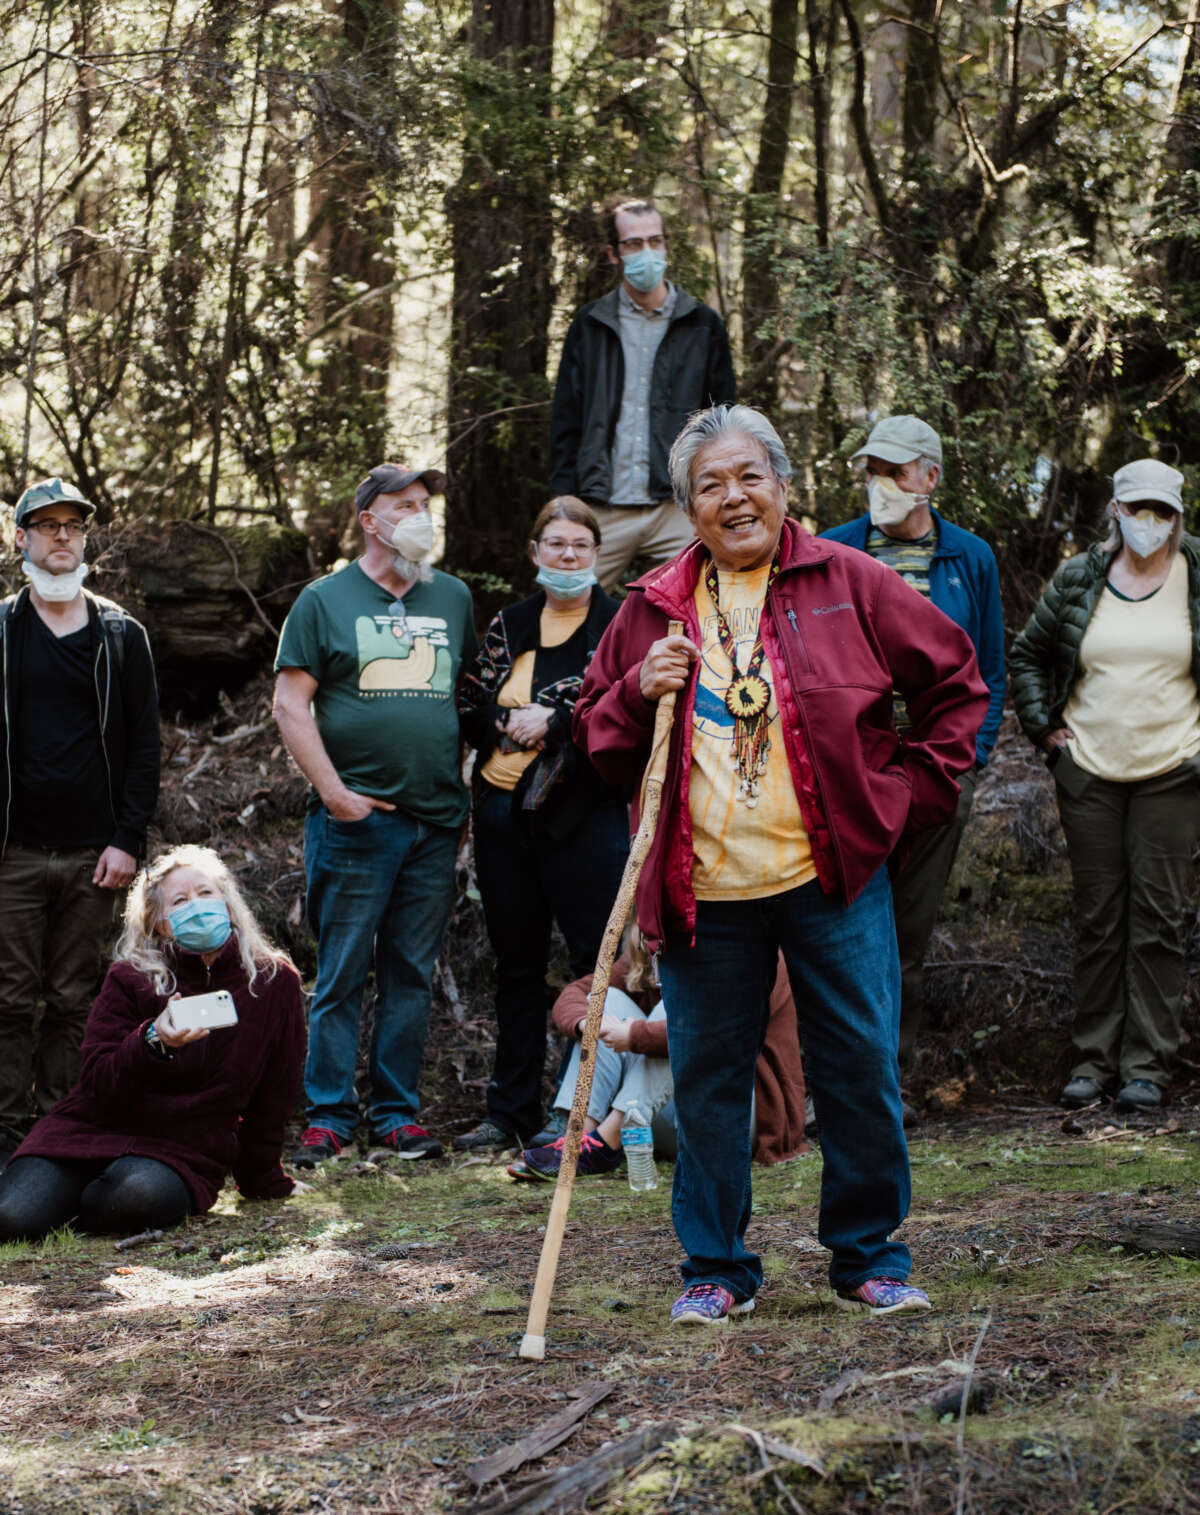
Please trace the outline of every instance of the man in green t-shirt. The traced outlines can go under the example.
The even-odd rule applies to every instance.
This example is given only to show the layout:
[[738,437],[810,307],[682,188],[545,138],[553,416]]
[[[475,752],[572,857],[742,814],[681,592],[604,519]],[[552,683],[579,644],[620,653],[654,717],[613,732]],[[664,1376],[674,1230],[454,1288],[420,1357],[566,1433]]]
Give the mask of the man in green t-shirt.
[[363,994],[374,945],[376,998],[368,1115],[371,1137],[407,1159],[441,1155],[442,1147],[417,1121],[419,1079],[429,1018],[432,973],[451,908],[459,833],[469,807],[462,776],[455,690],[460,668],[477,650],[470,594],[464,583],[427,565],[434,538],[429,499],[445,487],[443,474],[382,463],[361,482],[354,497],[365,544],[356,562],[305,587],[286,620],[278,647],[274,714],[290,754],[314,786],[304,830],[308,917],[318,940],[317,982],[310,1015],[305,1083],[309,1122],[292,1163],[306,1167],[338,1155],[359,1124],[355,1072]]

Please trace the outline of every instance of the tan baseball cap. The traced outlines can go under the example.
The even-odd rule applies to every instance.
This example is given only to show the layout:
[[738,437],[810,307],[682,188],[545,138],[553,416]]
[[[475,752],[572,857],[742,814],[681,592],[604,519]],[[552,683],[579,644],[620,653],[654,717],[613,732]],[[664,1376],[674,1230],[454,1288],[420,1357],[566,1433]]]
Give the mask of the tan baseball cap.
[[1182,498],[1183,475],[1177,469],[1153,459],[1140,459],[1128,463],[1113,474],[1113,499],[1119,503],[1133,503],[1144,500],[1167,504],[1182,515],[1184,509]]
[[924,456],[941,466],[943,458],[941,443],[937,433],[926,423],[913,415],[896,415],[881,419],[873,427],[865,443],[852,457],[851,461],[863,467],[868,457],[878,457],[889,463],[904,464]]

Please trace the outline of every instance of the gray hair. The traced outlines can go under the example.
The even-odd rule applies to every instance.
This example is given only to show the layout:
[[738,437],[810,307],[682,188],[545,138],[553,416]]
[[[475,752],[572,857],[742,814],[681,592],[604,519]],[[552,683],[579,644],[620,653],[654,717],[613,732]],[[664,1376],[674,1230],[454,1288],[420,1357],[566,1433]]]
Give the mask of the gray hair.
[[776,478],[786,487],[792,471],[783,443],[774,427],[762,413],[748,406],[736,404],[717,406],[692,414],[671,448],[668,467],[675,503],[681,510],[688,511],[691,497],[691,470],[697,453],[708,444],[728,434],[740,433],[760,445]]

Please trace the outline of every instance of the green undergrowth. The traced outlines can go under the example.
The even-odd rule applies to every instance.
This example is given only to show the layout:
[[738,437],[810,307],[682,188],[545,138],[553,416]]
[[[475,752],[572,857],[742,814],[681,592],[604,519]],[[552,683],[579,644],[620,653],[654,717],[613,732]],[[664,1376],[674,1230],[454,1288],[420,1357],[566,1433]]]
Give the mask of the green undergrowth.
[[[1074,1133],[1021,1126],[920,1129],[912,1143],[914,1202],[902,1232],[934,1311],[871,1321],[836,1310],[825,1282],[827,1259],[815,1236],[820,1154],[756,1173],[751,1243],[763,1254],[766,1282],[754,1314],[718,1329],[671,1330],[665,1312],[679,1286],[668,1177],[652,1194],[634,1195],[620,1176],[577,1182],[540,1365],[516,1357],[553,1189],[511,1181],[501,1163],[333,1164],[288,1204],[248,1205],[227,1192],[214,1212],[151,1244],[117,1253],[112,1241],[57,1233],[43,1244],[0,1248],[0,1331],[11,1348],[0,1382],[0,1515],[82,1510],[97,1515],[286,1515],[295,1510],[472,1509],[466,1466],[550,1419],[581,1383],[602,1380],[613,1387],[564,1444],[525,1473],[553,1471],[651,1423],[670,1420],[674,1434],[593,1504],[605,1512],[947,1510],[1094,1514],[1194,1508],[1200,1484],[1200,1262],[1134,1250],[1128,1239],[1140,1223],[1200,1224],[1200,1148],[1191,1132],[1118,1129],[1094,1120]],[[956,1406],[973,1352],[971,1411],[959,1426]]]

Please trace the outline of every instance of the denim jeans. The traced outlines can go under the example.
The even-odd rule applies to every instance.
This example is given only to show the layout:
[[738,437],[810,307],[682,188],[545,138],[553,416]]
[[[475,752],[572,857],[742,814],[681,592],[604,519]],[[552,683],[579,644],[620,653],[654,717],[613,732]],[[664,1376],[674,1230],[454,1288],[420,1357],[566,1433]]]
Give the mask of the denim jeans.
[[698,903],[694,947],[683,934],[669,936],[659,966],[667,1017],[679,1141],[672,1206],[675,1229],[687,1255],[681,1270],[686,1283],[713,1281],[727,1286],[739,1301],[753,1295],[763,1280],[760,1258],[745,1247],[744,1234],[751,1214],[750,1119],[755,1063],[764,1038],[779,949],[783,951],[798,1013],[806,1077],[820,1126],[823,1166],[818,1237],[831,1252],[830,1283],[843,1291],[873,1277],[907,1278],[912,1263],[907,1247],[888,1239],[907,1213],[911,1190],[898,1075],[899,971],[888,876],[883,868],[849,907],[824,894],[816,881],[776,896],[745,901]]
[[541,1084],[545,1057],[548,1002],[546,979],[553,922],[557,922],[567,943],[571,980],[591,974],[630,847],[626,809],[618,803],[595,807],[565,839],[529,838],[512,817],[512,794],[486,785],[474,811],[475,864],[489,938],[496,957],[496,1053],[486,1098],[489,1116],[508,1132],[525,1136],[540,1129],[542,1118]]
[[[597,1044],[587,1114],[599,1124],[614,1109],[623,1114],[635,1103],[651,1118],[655,1156],[672,1159],[677,1155],[672,1076],[669,1060],[632,1052],[616,1052],[600,1040]],[[604,1012],[621,1020],[664,1021],[665,1013],[661,1003],[647,1017],[625,992],[609,987],[606,996]],[[569,1113],[573,1104],[581,1062],[581,1043],[575,1041],[554,1104],[554,1109]]]
[[307,817],[304,837],[308,916],[318,942],[317,980],[310,1016],[305,1082],[309,1123],[327,1128],[343,1139],[352,1139],[358,1122],[355,1070],[363,996],[374,947],[376,999],[369,1067],[371,1089],[368,1116],[373,1135],[381,1138],[399,1126],[416,1122],[419,1106],[418,1086],[429,1020],[432,974],[453,903],[458,829],[428,825],[399,811],[374,810],[361,821],[340,822],[321,807]]

